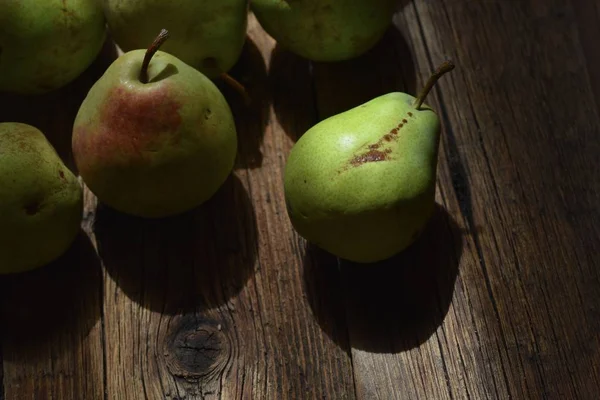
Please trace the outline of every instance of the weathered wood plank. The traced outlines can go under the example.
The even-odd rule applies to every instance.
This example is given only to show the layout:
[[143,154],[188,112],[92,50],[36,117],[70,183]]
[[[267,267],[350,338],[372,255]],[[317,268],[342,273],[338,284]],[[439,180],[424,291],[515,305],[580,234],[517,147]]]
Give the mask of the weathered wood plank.
[[[3,361],[4,395],[6,399],[48,399],[52,398],[71,399],[77,398],[100,399],[104,394],[102,323],[102,272],[99,258],[88,236],[88,226],[84,223],[80,234],[71,248],[61,258],[38,270],[23,274],[0,277],[0,333]],[[76,80],[62,89],[46,95],[32,97],[1,94],[0,99],[0,121],[9,121],[29,123],[43,131],[66,164],[73,169],[70,143],[72,124],[80,103],[93,83],[102,73],[115,56],[114,47],[108,40],[106,45],[93,65]]]
[[[349,344],[339,346],[345,336],[344,320],[330,321],[338,327],[335,341],[326,335],[312,317],[306,301],[302,276],[301,249],[287,219],[281,181],[285,155],[291,147],[293,137],[311,123],[304,115],[296,116],[294,106],[300,104],[300,110],[312,110],[312,94],[307,64],[283,53],[270,57],[274,44],[252,17],[245,54],[231,73],[246,85],[254,102],[247,109],[233,90],[222,86],[235,114],[240,138],[238,162],[235,173],[215,196],[204,205],[182,216],[152,221],[125,216],[100,205],[95,217],[94,230],[99,252],[106,269],[104,315],[106,342],[107,398],[112,399],[278,398],[354,398]],[[290,93],[294,93],[297,104],[290,103]],[[278,92],[282,86],[289,89],[286,93]],[[269,75],[265,63],[271,66]]]
[[[437,200],[443,207],[424,236],[407,253],[367,270],[347,263],[341,263],[356,386],[358,398],[593,398],[600,382],[597,366],[600,355],[598,311],[600,290],[596,251],[600,244],[598,202],[597,164],[599,119],[589,74],[598,75],[586,66],[572,6],[568,1],[478,2],[453,0],[442,2],[417,2],[403,8],[395,20],[410,47],[421,84],[439,62],[450,55],[459,67],[440,82],[428,101],[440,114],[444,127],[441,147]],[[317,94],[337,93],[342,100],[330,95],[319,110],[337,107],[339,112],[362,99],[362,86],[376,86],[372,93],[394,89],[388,77],[382,85],[360,61],[341,67],[351,69],[345,76],[364,76],[360,87],[338,85],[335,71],[317,82]],[[403,76],[403,69],[390,69],[387,75]]]
[[7,399],[84,398],[103,398],[103,373],[101,327],[101,268],[94,249],[83,231],[77,241],[68,253],[57,261],[37,271],[0,280],[2,308],[2,342],[5,395]]
[[598,359],[598,320],[594,315],[600,289],[598,272],[594,268],[593,249],[599,245],[597,201],[598,180],[593,178],[597,167],[599,119],[578,39],[576,22],[570,3],[563,1],[531,2],[512,4],[502,2],[470,3],[464,10],[452,3],[441,9],[433,7],[419,11],[424,25],[434,27],[426,39],[430,54],[435,55],[449,48],[461,49],[454,57],[464,61],[462,89],[453,85],[443,100],[448,103],[448,122],[455,132],[459,157],[469,174],[472,202],[472,222],[469,227],[481,258],[484,282],[492,306],[476,310],[476,318],[488,318],[498,334],[486,347],[498,347],[498,365],[502,371],[506,393],[517,397],[538,396],[583,398],[592,397],[598,386],[598,371],[593,371]]
[[[313,65],[277,47],[251,17],[248,46],[232,74],[246,86],[255,102],[247,108],[233,90],[221,85],[235,112],[240,141],[236,172],[208,204],[182,216],[156,221],[127,217],[100,205],[88,190],[82,234],[69,252],[47,267],[28,274],[0,278],[0,399],[65,398],[115,399],[276,398],[454,399],[471,398],[594,398],[600,385],[600,299],[597,250],[600,244],[597,167],[600,88],[597,43],[600,9],[593,0],[501,1],[444,0],[401,3],[395,28],[366,56],[344,63]],[[341,261],[299,239],[287,219],[282,189],[284,162],[293,142],[315,122],[394,89],[415,93],[432,69],[447,55],[454,59],[458,68],[441,82],[428,101],[439,112],[443,122],[436,199],[440,206],[421,239],[405,253],[368,268]],[[84,94],[114,56],[109,45],[100,60],[75,83],[55,93],[35,98],[1,96],[0,121],[27,121],[43,130],[71,168],[70,139],[72,120]]]

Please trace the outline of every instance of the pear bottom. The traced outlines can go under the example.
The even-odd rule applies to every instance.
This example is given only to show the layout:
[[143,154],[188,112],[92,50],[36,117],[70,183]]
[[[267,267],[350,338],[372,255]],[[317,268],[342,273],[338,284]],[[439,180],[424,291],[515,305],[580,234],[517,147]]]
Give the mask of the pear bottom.
[[[4,244],[8,248],[0,257],[0,275],[23,273],[43,267],[63,256],[72,246],[80,231],[80,212],[78,206],[70,206],[77,211],[65,210],[60,210],[62,220],[54,226],[44,226],[46,223],[38,223],[33,216],[32,221],[21,229]],[[35,232],[30,232],[36,228],[40,228]]]
[[331,215],[317,218],[308,218],[289,210],[290,219],[294,228],[303,238],[319,247],[340,258],[357,263],[371,263],[385,260],[401,252],[411,245],[417,239],[432,216],[435,209],[434,197],[429,192],[421,197],[399,202],[384,208],[375,210],[365,210],[359,213]]

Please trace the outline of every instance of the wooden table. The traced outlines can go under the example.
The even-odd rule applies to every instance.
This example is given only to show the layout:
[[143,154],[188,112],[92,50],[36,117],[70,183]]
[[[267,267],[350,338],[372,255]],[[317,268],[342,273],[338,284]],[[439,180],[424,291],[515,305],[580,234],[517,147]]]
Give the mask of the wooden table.
[[[311,64],[277,47],[251,17],[247,47],[232,74],[246,86],[255,102],[247,108],[233,90],[221,85],[236,115],[240,139],[238,161],[233,175],[208,204],[182,216],[156,221],[131,218],[97,205],[88,191],[82,234],[70,251],[54,264],[29,274],[0,278],[2,348],[0,399],[412,399],[597,399],[600,392],[600,220],[599,216],[600,95],[600,5],[594,0],[528,0],[516,1],[420,0],[403,4],[390,31],[376,48],[355,61],[328,65]],[[306,244],[290,227],[283,199],[282,176],[287,155],[295,140],[317,121],[389,91],[417,91],[435,66],[449,56],[458,68],[441,80],[428,101],[439,113],[443,126],[438,172],[437,211],[423,237],[405,253],[375,266],[350,265]],[[34,99],[2,96],[1,119],[32,123],[45,131],[66,161],[70,162],[70,130],[74,115],[87,90],[116,55],[109,43],[96,63],[77,81],[58,92]]]

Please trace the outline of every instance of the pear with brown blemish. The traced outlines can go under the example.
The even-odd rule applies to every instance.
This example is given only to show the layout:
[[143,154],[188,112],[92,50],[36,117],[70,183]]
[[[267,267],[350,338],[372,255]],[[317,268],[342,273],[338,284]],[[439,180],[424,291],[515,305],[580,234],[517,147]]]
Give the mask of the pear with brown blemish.
[[59,257],[71,246],[79,231],[82,217],[83,203],[82,187],[76,177],[64,164],[52,146],[40,130],[30,125],[14,122],[0,123],[0,274],[24,272],[43,266]]
[[281,45],[290,51],[310,60],[328,62],[347,60],[360,56],[373,47],[382,37],[391,24],[397,1],[391,0],[252,0],[251,7],[262,27]]
[[229,70],[239,60],[246,37],[248,8],[248,0],[181,0],[176,2],[165,0],[102,0],[108,26],[115,41],[124,52],[147,47],[161,28],[168,30],[172,37],[164,46],[162,50],[173,55],[192,67],[196,68],[212,79]]
[[101,202],[121,212],[142,217],[156,218],[183,213],[201,204],[213,195],[224,182],[232,170],[237,152],[237,134],[232,113],[226,100],[212,81],[200,72],[170,54],[157,50],[170,34],[164,29],[147,51],[135,50],[126,53],[113,62],[104,74],[93,86],[78,111],[73,129],[72,145],[75,162],[85,183]]
[[324,120],[312,127],[299,139],[290,152],[286,165],[284,181],[285,198],[289,217],[296,231],[308,241],[341,258],[362,263],[380,261],[401,252],[417,238],[434,211],[437,160],[441,124],[434,110],[422,102],[440,76],[454,68],[453,64],[447,60],[433,75],[417,98],[405,93],[396,92],[383,95],[347,111]]
[[6,0],[0,2],[0,91],[24,94],[42,94],[62,87],[74,80],[93,62],[101,50],[106,34],[105,21],[101,6],[97,0]]

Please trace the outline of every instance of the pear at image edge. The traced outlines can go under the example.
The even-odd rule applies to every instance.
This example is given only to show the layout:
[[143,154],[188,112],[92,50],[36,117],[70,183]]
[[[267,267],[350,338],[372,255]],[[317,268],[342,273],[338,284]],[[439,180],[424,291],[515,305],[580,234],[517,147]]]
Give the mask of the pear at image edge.
[[25,95],[39,95],[58,89],[73,81],[89,67],[99,54],[106,37],[105,19],[99,2],[95,0],[72,0],[67,2],[58,0],[46,0],[42,2],[34,0],[0,1],[0,78],[0,91],[15,93]]
[[162,51],[171,54],[190,66],[197,69],[211,79],[230,70],[240,57],[246,38],[248,19],[249,0],[231,0],[209,1],[183,0],[175,6],[164,0],[147,0],[143,1],[121,0],[103,0],[103,7],[109,30],[115,42],[125,52],[146,47],[152,41],[159,30],[164,28],[170,32],[172,38],[163,46]]
[[291,1],[269,0],[252,0],[251,9],[263,29],[283,47],[293,53],[310,60],[320,62],[333,62],[349,60],[361,56],[377,44],[391,25],[396,6],[397,0],[315,0]]
[[439,118],[433,109],[422,102],[439,78],[455,66],[448,60],[431,77],[418,97],[398,92],[386,94],[317,123],[298,139],[287,159],[284,176],[284,189],[287,211],[294,229],[306,240],[340,258],[359,263],[370,263],[385,260],[403,251],[417,239],[431,217],[435,207],[436,170],[441,127]]
[[83,190],[77,178],[65,165],[43,133],[33,126],[16,122],[0,123],[0,274],[9,274],[29,271],[43,266],[60,257],[71,246],[80,230],[83,208]]
[[[215,84],[203,74],[172,55],[158,50],[170,34],[164,29],[147,50],[132,50],[117,58],[89,91],[77,114],[73,129],[72,145],[74,158],[83,181],[101,202],[121,212],[145,218],[161,218],[186,212],[200,205],[213,196],[232,172],[237,152],[237,134],[232,112],[226,100]],[[147,71],[147,82],[142,81],[142,70]],[[143,65],[145,57],[148,61],[146,70]]]

